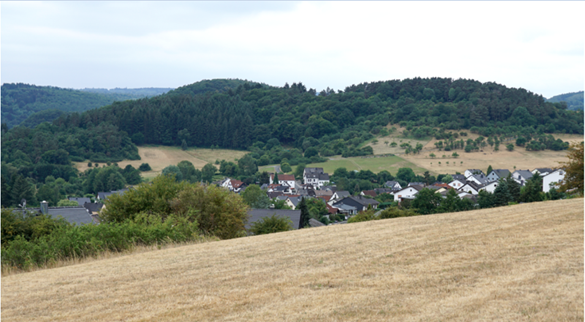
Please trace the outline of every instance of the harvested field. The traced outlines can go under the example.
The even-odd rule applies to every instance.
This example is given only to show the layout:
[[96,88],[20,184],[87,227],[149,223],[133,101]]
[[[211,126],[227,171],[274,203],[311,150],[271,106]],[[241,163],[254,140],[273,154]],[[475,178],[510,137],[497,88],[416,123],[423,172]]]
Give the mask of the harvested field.
[[[129,164],[137,168],[143,163],[147,163],[151,166],[152,170],[141,174],[145,177],[154,177],[160,174],[164,168],[170,165],[175,165],[184,160],[192,162],[195,168],[201,169],[206,163],[213,163],[217,160],[222,160],[233,161],[244,156],[249,152],[245,151],[222,149],[208,149],[200,148],[183,151],[179,147],[159,146],[153,147],[138,147],[141,160],[125,160],[117,164],[122,168]],[[85,171],[87,168],[87,162],[76,163],[76,168],[81,171]]]
[[291,321],[471,321],[583,321],[584,290],[583,277],[583,198],[511,206],[494,209],[384,220],[326,227],[193,245],[131,255],[71,266],[7,276],[2,279],[2,321]]

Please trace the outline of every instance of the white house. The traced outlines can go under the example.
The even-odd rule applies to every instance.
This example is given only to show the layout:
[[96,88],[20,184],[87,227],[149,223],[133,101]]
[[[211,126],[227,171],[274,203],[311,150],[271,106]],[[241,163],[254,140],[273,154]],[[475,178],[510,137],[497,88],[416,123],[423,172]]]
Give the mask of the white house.
[[[278,174],[278,178],[279,184],[295,189],[296,187],[296,183],[294,175]],[[270,184],[273,184],[275,174],[271,174],[269,180]]]
[[483,174],[476,174],[478,175],[473,175],[467,178],[468,183],[470,180],[478,185],[484,185],[489,182],[488,178]]
[[465,182],[460,182],[462,181],[456,179],[454,180],[448,184],[449,186],[453,187],[453,188],[458,190],[459,189],[465,185]]
[[464,173],[465,178],[467,178],[471,176],[480,174],[485,176],[485,175],[482,170],[476,169],[467,169]]
[[498,181],[501,178],[507,178],[507,177],[510,173],[510,171],[506,169],[497,169],[495,170],[494,170],[487,175],[487,177],[490,182],[494,181]]
[[536,168],[531,172],[534,176],[537,173],[539,173],[541,177],[542,177],[548,174],[553,172],[554,170],[555,169],[547,168]]
[[403,189],[402,188],[401,185],[396,181],[387,181],[384,185],[390,189],[394,190],[394,191]]
[[515,170],[512,175],[513,179],[517,182],[522,186],[525,186],[526,182],[533,176],[533,173],[528,170]]
[[416,194],[421,190],[421,186],[414,185],[416,186],[410,186],[394,193],[394,201],[399,202],[403,199],[414,199]]
[[484,190],[490,193],[494,193],[495,190],[499,184],[499,181],[492,181],[494,182],[490,182],[484,185],[480,188],[480,192],[482,190]]
[[469,181],[457,192],[466,192],[473,195],[478,195],[480,190],[483,187],[477,184],[473,181]]
[[548,193],[553,186],[558,187],[565,177],[566,172],[562,169],[558,169],[543,177],[543,191]]

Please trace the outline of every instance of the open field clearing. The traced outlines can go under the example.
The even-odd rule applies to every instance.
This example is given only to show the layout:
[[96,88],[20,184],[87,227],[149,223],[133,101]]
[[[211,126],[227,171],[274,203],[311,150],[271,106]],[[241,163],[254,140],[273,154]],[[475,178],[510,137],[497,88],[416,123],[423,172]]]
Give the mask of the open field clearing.
[[512,206],[475,211],[393,219],[316,228],[172,248],[58,268],[7,276],[2,279],[2,321],[298,321],[471,321],[583,321],[584,290],[583,277],[583,198]]
[[[228,161],[233,161],[243,156],[249,152],[245,151],[222,149],[208,149],[200,148],[183,151],[180,147],[158,146],[154,147],[138,147],[141,160],[125,160],[117,164],[122,168],[129,164],[137,168],[143,163],[147,163],[151,166],[152,170],[141,174],[145,177],[154,177],[160,174],[164,168],[170,165],[175,165],[184,160],[192,162],[195,168],[201,169],[206,163],[214,163],[216,159],[220,160],[224,159]],[[87,170],[87,162],[76,163],[76,168],[81,171]]]

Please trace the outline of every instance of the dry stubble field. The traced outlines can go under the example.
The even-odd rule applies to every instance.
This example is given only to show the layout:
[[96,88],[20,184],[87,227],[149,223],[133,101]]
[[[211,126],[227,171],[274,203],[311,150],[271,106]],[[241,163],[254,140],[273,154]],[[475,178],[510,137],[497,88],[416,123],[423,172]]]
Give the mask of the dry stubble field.
[[7,276],[2,279],[2,321],[346,321],[471,321],[583,321],[584,290],[583,277],[583,198],[511,206],[493,209],[395,219],[325,227],[172,248],[108,259],[66,267]]
[[[147,163],[151,166],[152,170],[141,174],[145,177],[154,177],[160,174],[164,168],[170,165],[175,165],[184,160],[192,162],[195,168],[201,169],[206,163],[213,163],[217,160],[222,160],[233,161],[243,156],[249,152],[245,151],[222,149],[207,149],[203,148],[191,149],[184,151],[177,147],[159,146],[153,147],[138,147],[141,160],[125,160],[117,164],[122,168],[129,164],[137,168],[143,163]],[[76,163],[76,168],[81,171],[85,171],[87,168],[87,162]]]

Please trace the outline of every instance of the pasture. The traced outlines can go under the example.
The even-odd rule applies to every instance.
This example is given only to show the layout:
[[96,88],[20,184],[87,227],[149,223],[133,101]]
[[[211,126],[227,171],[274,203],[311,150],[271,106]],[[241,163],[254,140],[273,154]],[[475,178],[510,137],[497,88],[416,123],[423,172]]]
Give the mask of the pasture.
[[584,321],[583,250],[583,198],[517,205],[499,208],[338,225],[170,248],[106,259],[70,266],[6,276],[2,278],[2,321],[339,321]]

